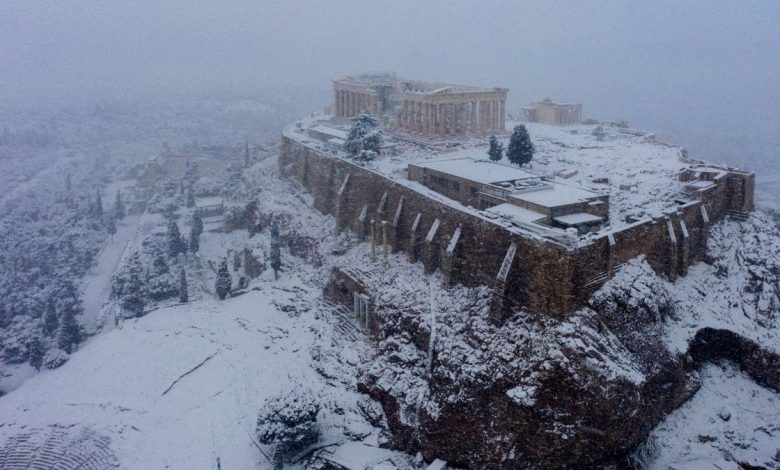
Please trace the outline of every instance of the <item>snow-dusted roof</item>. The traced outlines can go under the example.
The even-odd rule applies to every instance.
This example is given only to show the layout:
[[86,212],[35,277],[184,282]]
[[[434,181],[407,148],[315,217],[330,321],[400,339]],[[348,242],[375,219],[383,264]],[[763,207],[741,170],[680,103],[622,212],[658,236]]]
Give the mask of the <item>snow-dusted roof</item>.
[[486,160],[480,160],[468,157],[463,158],[416,163],[412,164],[416,166],[429,169],[465,179],[485,184],[489,184],[498,182],[530,178],[539,178],[539,176],[515,167]]
[[331,127],[322,125],[317,125],[309,128],[309,130],[326,135],[346,140],[347,138],[347,134],[345,131]]
[[511,203],[505,203],[486,209],[485,212],[511,218],[511,219],[526,222],[535,222],[546,218],[547,215],[524,208]]
[[599,196],[597,193],[587,190],[557,182],[552,182],[552,184],[546,185],[538,189],[532,189],[514,192],[510,194],[510,198],[521,200],[547,207],[555,207],[586,202],[591,200]]
[[600,222],[603,220],[602,218],[591,214],[585,213],[575,213],[562,216],[554,217],[554,220],[562,224],[566,225],[573,226],[586,223],[591,223]]

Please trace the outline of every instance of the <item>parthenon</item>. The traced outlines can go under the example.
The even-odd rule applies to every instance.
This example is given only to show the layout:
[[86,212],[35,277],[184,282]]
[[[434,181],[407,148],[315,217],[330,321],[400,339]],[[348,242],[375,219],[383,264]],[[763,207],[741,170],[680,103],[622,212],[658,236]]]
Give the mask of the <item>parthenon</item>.
[[349,118],[367,110],[384,117],[389,126],[403,132],[430,138],[496,133],[505,131],[506,101],[508,88],[486,88],[400,79],[393,74],[367,74],[334,80],[334,101],[333,113],[335,118]]

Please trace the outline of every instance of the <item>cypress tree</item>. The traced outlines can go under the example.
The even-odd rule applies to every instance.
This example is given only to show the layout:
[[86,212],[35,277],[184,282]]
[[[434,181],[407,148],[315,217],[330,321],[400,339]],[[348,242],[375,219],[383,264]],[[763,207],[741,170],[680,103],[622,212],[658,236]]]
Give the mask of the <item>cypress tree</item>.
[[45,353],[43,345],[40,338],[36,334],[29,343],[28,348],[29,362],[32,367],[39,371],[41,367],[43,362],[43,358]]
[[192,216],[192,230],[196,232],[199,237],[203,231],[203,224],[202,217],[199,211],[196,210]]
[[186,275],[184,268],[182,268],[180,272],[180,286],[179,290],[180,302],[184,303],[188,302],[188,291]]
[[271,234],[271,243],[270,262],[271,266],[274,271],[274,275],[276,280],[278,280],[278,272],[281,268],[280,247],[279,234],[278,227],[275,221],[272,222],[270,230]]
[[114,214],[118,221],[122,219],[126,216],[126,210],[122,200],[121,195],[119,191],[117,191],[114,209]]
[[491,161],[498,161],[502,159],[504,150],[502,145],[495,136],[496,135],[491,135],[489,141],[489,145],[488,154]]
[[192,208],[195,206],[195,202],[194,191],[192,185],[190,185],[187,192],[186,207],[188,208]]
[[145,296],[143,280],[143,270],[138,253],[135,253],[129,262],[128,276],[122,301],[122,306],[126,311],[130,312],[135,316],[142,316],[145,305]]
[[102,220],[103,216],[103,209],[101,196],[99,190],[96,190],[95,211],[95,218],[99,220]]
[[176,221],[172,219],[169,222],[167,234],[167,240],[168,256],[175,259],[179,253],[183,253],[186,249]]
[[515,127],[511,136],[507,150],[507,157],[511,163],[517,164],[521,166],[530,162],[533,158],[534,148],[527,130],[524,125],[519,125]]
[[70,354],[72,351],[74,346],[77,346],[81,341],[81,332],[72,310],[66,310],[63,315],[62,322],[60,329],[58,345],[61,349]]
[[189,251],[193,253],[197,253],[199,250],[199,236],[198,234],[193,227],[190,232],[189,243]]
[[59,326],[59,321],[56,310],[54,298],[49,298],[47,304],[46,313],[45,311],[43,326],[43,331],[46,336],[50,336],[56,331]]
[[113,236],[117,231],[117,227],[116,222],[113,215],[109,215],[106,220],[105,225],[106,230],[109,235],[111,235],[113,241]]
[[230,292],[232,286],[232,282],[230,274],[228,269],[227,260],[223,259],[218,270],[217,277],[215,285],[215,289],[217,294],[220,299],[224,300]]

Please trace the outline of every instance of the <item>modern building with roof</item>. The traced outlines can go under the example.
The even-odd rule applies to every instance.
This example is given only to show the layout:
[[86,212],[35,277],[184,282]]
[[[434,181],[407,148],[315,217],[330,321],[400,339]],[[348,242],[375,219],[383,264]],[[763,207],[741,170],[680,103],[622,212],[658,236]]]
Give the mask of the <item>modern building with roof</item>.
[[608,213],[608,196],[600,194],[538,175],[516,167],[487,160],[466,157],[453,159],[408,164],[408,178],[461,203],[516,222],[532,223],[561,228],[576,228],[580,234],[598,229],[605,220]]

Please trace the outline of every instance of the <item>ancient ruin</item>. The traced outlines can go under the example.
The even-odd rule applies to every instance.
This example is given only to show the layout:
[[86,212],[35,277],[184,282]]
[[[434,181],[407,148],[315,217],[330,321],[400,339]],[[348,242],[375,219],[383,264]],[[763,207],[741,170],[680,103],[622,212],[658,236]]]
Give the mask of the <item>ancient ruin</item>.
[[573,124],[580,123],[582,119],[582,104],[560,103],[556,103],[549,99],[546,99],[540,102],[534,103],[521,109],[523,119],[528,122],[535,122],[560,125]]
[[351,76],[333,80],[334,95],[333,118],[351,118],[366,109],[377,115],[382,115],[391,127],[400,131],[432,138],[439,138],[488,133],[499,133],[505,130],[506,101],[508,90],[504,88],[485,88],[401,79],[394,74],[383,73]]
[[[465,140],[457,153],[443,153],[413,137],[405,140],[406,131],[428,135],[461,134],[504,126],[506,90],[431,85],[397,79],[394,75],[361,76],[333,81],[337,99],[333,116],[318,116],[284,129],[280,162],[282,174],[300,182],[313,194],[315,207],[334,216],[340,229],[350,229],[370,242],[371,247],[387,246],[394,252],[406,252],[411,260],[423,262],[428,272],[441,271],[446,283],[492,286],[496,322],[502,320],[514,308],[561,318],[581,306],[623,263],[643,254],[654,269],[672,280],[686,273],[689,265],[704,256],[709,226],[728,215],[742,216],[753,208],[754,173],[689,160],[682,150],[672,163],[678,176],[664,176],[662,182],[672,191],[661,199],[656,210],[640,206],[616,216],[637,189],[628,183],[602,192],[575,186],[568,181],[577,171],[560,171],[552,175],[488,161],[480,140]],[[396,142],[393,147],[402,147],[392,159],[386,157],[369,165],[356,164],[332,139],[345,136],[350,122],[341,119],[353,115],[365,106],[389,114],[388,122]],[[610,178],[610,174],[604,174],[590,182],[595,189]],[[439,114],[459,101],[460,112]],[[481,95],[494,98],[490,104],[474,100]],[[629,131],[619,130],[621,138],[635,137]],[[447,106],[430,106],[440,100],[447,101]],[[616,197],[622,207],[611,207]]]

